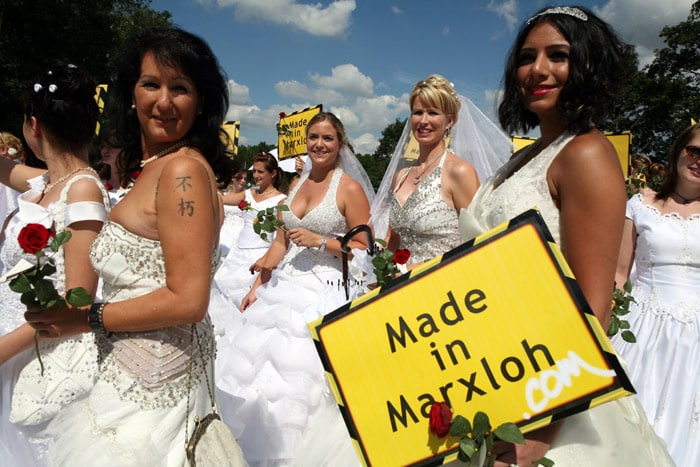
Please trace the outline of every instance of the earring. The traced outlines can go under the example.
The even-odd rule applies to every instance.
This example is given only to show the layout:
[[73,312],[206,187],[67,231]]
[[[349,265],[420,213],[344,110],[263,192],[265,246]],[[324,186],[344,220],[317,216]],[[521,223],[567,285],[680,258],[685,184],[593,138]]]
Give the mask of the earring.
[[135,109],[136,108],[135,104],[132,103],[131,108],[131,109]]

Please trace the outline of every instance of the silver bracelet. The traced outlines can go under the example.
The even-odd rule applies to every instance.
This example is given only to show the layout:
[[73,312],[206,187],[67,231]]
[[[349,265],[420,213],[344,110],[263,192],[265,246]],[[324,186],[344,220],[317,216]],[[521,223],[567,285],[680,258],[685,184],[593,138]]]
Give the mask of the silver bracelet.
[[327,237],[323,235],[321,245],[318,249],[318,251],[325,251],[326,246],[327,242]]

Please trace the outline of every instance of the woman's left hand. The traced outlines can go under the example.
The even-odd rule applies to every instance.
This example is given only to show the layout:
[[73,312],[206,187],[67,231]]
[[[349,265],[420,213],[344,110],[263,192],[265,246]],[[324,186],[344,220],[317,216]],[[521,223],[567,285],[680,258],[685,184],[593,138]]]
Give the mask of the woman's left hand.
[[296,228],[289,229],[286,233],[287,238],[298,247],[318,247],[321,242],[322,237],[318,234],[310,231],[304,228],[298,227]]
[[62,307],[57,305],[47,309],[30,308],[25,312],[24,316],[29,325],[37,331],[40,337],[49,338],[53,338],[64,337],[90,331],[87,319],[87,309]]

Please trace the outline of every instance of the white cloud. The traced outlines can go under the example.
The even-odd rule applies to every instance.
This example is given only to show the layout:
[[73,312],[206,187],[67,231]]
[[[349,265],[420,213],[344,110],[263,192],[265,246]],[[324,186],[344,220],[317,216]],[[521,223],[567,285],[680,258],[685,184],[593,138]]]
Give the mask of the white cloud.
[[510,0],[502,1],[490,0],[487,6],[488,10],[495,12],[497,16],[502,17],[505,21],[509,31],[514,31],[519,25],[519,19],[517,15],[517,0]]
[[449,35],[450,31],[450,27],[448,26],[444,26],[442,32],[442,36],[445,37]]
[[311,102],[313,106],[319,103],[324,103],[328,105],[333,104],[339,104],[346,101],[346,97],[339,92],[333,89],[315,87],[311,87],[305,84],[295,80],[289,81],[282,81],[275,84],[275,90],[283,97],[290,99],[299,99],[305,102]]
[[378,146],[379,145],[379,141],[376,136],[370,133],[365,133],[355,138],[351,138],[351,143],[354,149],[356,154],[373,154]]
[[248,86],[242,85],[237,83],[233,80],[229,80],[227,84],[228,88],[229,96],[229,100],[230,104],[250,104],[251,100]]
[[611,0],[602,7],[594,9],[596,13],[613,26],[622,39],[634,45],[639,56],[640,66],[644,66],[652,61],[654,57],[653,51],[665,45],[659,34],[664,27],[675,25],[687,19],[693,2],[692,0],[666,0],[662,2],[655,0]]
[[[352,14],[356,7],[356,0],[337,0],[324,7],[319,3],[311,4],[301,3],[295,0],[213,0],[220,7],[232,7],[238,20],[243,21],[254,19],[266,21],[275,24],[280,24],[293,27],[315,36],[341,37],[346,35],[350,27]],[[203,4],[212,3],[212,0],[198,0]]]
[[392,6],[391,8],[392,12],[396,15],[400,15],[404,13],[404,11],[397,6]]
[[371,96],[373,93],[373,80],[369,77],[363,74],[355,65],[349,64],[344,64],[332,68],[330,76],[323,76],[319,74],[311,74],[311,80],[318,85],[324,88],[346,91],[354,95],[361,96]]

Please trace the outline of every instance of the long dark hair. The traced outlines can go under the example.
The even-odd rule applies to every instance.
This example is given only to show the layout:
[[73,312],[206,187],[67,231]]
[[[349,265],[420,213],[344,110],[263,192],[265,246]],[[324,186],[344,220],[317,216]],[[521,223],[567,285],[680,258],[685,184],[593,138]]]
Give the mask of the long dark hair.
[[568,129],[576,133],[583,133],[602,123],[611,108],[618,90],[624,78],[623,74],[626,64],[624,57],[630,46],[621,41],[612,28],[589,10],[583,7],[576,6],[568,8],[577,9],[587,16],[586,20],[567,14],[545,8],[541,10],[522,26],[508,56],[503,80],[504,92],[503,98],[498,110],[499,120],[504,130],[512,134],[520,130],[527,132],[539,124],[538,117],[524,106],[517,76],[519,53],[529,33],[535,26],[547,22],[554,26],[570,44],[569,67],[569,77],[561,91],[558,104],[563,120],[567,122]]
[[272,174],[274,171],[275,173],[272,179],[272,184],[274,188],[279,190],[282,184],[283,179],[281,170],[275,157],[267,152],[264,151],[257,154],[253,157],[252,163],[259,162],[263,163],[266,171]]
[[76,152],[85,148],[90,142],[94,134],[99,111],[95,99],[96,85],[94,80],[82,69],[74,65],[58,61],[51,64],[47,70],[34,78],[27,87],[24,114],[25,118],[35,117],[51,135],[55,137],[64,148]]
[[228,88],[217,59],[206,42],[197,36],[181,29],[172,27],[145,29],[135,34],[127,43],[122,54],[113,96],[110,100],[118,140],[123,150],[119,163],[119,168],[128,174],[139,169],[139,164],[143,156],[141,147],[140,126],[132,104],[134,88],[140,76],[142,60],[147,52],[152,53],[157,62],[167,66],[180,69],[193,81],[201,100],[201,107],[187,136],[191,146],[197,148],[209,162],[221,187],[230,181],[234,168],[233,162],[226,154],[226,143],[229,139],[225,131],[221,128],[228,106]]
[[676,186],[678,175],[678,171],[677,167],[678,161],[686,145],[694,138],[700,134],[700,122],[686,128],[678,137],[669,151],[667,157],[667,162],[666,173],[657,193],[655,196],[656,200],[664,200],[671,196],[674,192]]

